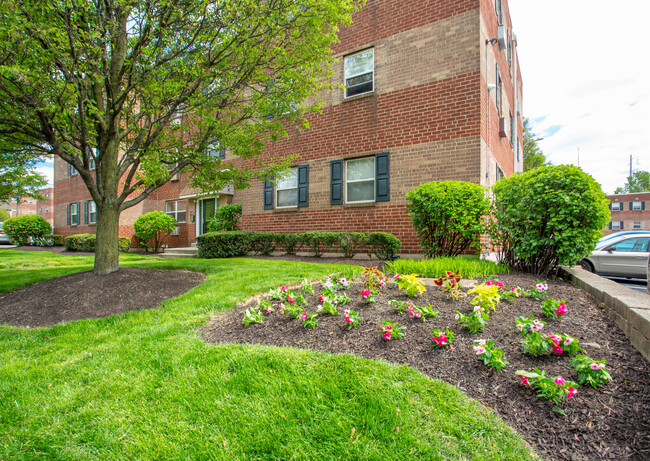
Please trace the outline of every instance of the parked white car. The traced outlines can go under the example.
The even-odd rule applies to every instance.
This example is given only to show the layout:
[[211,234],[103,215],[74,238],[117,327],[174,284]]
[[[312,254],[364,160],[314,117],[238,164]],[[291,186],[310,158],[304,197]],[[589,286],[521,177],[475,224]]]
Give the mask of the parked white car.
[[8,238],[6,234],[3,230],[3,222],[0,222],[0,244],[9,244],[11,243]]
[[647,270],[648,258],[650,254],[650,233],[638,233],[618,236],[607,240],[604,245],[598,245],[590,256],[580,261],[579,265],[586,270],[607,276],[613,276],[646,279],[647,275]]

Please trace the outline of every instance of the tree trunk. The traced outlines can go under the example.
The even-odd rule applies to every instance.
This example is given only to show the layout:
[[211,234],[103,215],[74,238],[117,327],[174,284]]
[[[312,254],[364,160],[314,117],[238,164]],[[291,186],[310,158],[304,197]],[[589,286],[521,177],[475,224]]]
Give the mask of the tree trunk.
[[98,216],[96,230],[96,240],[94,270],[95,275],[105,275],[118,270],[119,266],[118,238],[119,236],[119,205],[103,205],[98,207]]

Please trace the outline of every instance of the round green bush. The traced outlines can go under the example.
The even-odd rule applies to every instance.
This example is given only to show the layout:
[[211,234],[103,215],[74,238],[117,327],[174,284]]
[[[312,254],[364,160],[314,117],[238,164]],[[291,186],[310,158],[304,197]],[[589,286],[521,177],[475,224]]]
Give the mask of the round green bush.
[[420,239],[420,245],[428,257],[447,256],[455,256],[460,254],[471,246],[478,248],[480,244],[480,237],[485,230],[484,217],[489,213],[489,201],[486,197],[485,190],[482,186],[472,183],[456,181],[443,181],[422,184],[407,194],[405,198],[409,201],[408,208],[412,222]]
[[239,229],[239,222],[242,212],[242,205],[238,204],[229,204],[217,208],[213,219],[209,221],[208,226],[209,231],[234,231]]
[[543,167],[499,180],[493,187],[495,202],[495,225],[491,233],[500,249],[503,262],[515,269],[545,276],[559,265],[574,265],[581,259],[592,252],[610,218],[607,200],[600,186],[590,175],[571,165]]
[[3,228],[5,232],[9,237],[12,242],[22,246],[31,244],[35,239],[51,233],[51,226],[42,216],[36,215],[25,215],[7,219],[3,224]]
[[152,211],[137,218],[133,225],[135,234],[140,240],[142,245],[147,248],[151,248],[156,253],[160,247],[163,238],[174,230],[177,225],[177,221],[172,217],[161,211]]

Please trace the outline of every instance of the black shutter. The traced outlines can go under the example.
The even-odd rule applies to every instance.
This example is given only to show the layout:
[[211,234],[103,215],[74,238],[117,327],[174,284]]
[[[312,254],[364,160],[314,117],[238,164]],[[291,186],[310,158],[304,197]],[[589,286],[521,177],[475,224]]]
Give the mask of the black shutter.
[[620,221],[620,230],[624,230],[624,221]]
[[641,209],[644,210],[645,210],[645,202],[641,202]]
[[273,209],[273,182],[270,180],[266,180],[264,183],[264,209]]
[[375,200],[376,202],[389,201],[390,197],[389,163],[389,152],[378,154],[375,157],[375,166],[376,170],[375,175],[375,183],[376,189]]
[[85,201],[84,204],[84,224],[88,224],[88,201]]
[[629,202],[629,210],[633,210],[633,202]]
[[67,216],[67,226],[70,226],[71,224],[71,214],[70,216],[71,208],[71,204],[67,203],[69,204],[66,204]]
[[343,183],[342,171],[343,169],[343,160],[336,160],[331,162],[331,185],[330,189],[331,193],[331,205],[341,205],[343,202],[343,189],[342,191]]
[[304,207],[308,206],[309,184],[309,164],[303,165],[298,165],[298,200],[297,207]]
[[612,211],[612,204],[610,201],[609,206],[610,211]]

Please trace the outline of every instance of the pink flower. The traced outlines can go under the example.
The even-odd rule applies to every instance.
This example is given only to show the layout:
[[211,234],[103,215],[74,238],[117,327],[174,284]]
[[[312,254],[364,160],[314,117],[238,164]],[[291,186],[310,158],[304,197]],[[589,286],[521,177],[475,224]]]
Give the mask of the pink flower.
[[415,311],[415,317],[417,318],[421,318],[421,312],[419,311]]
[[473,310],[474,312],[478,311],[482,309],[480,305],[475,305],[477,306],[474,306]]
[[530,385],[529,383],[529,379],[526,377],[522,375],[518,375],[522,380],[522,384],[526,385]]
[[288,298],[287,301],[291,304],[295,303],[294,302],[294,300],[290,298]]
[[266,308],[265,311],[267,313],[271,313],[271,309],[270,308]]
[[306,320],[308,318],[308,314],[305,312],[301,314],[300,317],[304,320]]
[[562,354],[564,351],[561,346],[557,345],[556,345],[552,348],[554,352],[558,354]]
[[544,283],[538,283],[536,286],[536,290],[541,293],[546,292],[548,289],[548,285]]
[[387,325],[383,328],[385,328],[385,330],[392,330],[392,326],[391,325]]
[[455,320],[459,320],[459,314],[456,314],[455,316]]
[[482,346],[486,344],[486,340],[480,339],[482,340],[479,340],[477,341],[478,345]]
[[551,333],[549,333],[548,335],[547,333],[547,338],[550,338],[553,343],[557,346],[559,346],[560,342],[561,342],[562,338],[558,336]]
[[396,274],[395,279],[399,281],[401,279],[401,275],[400,274]]
[[449,346],[450,351],[451,350],[455,350],[456,348],[453,346]]
[[487,286],[490,286],[495,285],[495,282],[491,280],[489,280],[485,282],[486,287]]
[[601,364],[593,363],[590,366],[590,368],[593,370],[599,370],[605,368],[605,364]]
[[324,300],[324,296],[322,295],[321,294],[318,298],[320,302],[323,302]]
[[567,337],[564,342],[565,345],[570,345],[574,340],[574,338],[568,337]]
[[353,321],[349,316],[345,315],[344,318],[344,320],[348,323],[353,323]]
[[517,329],[520,331],[524,330],[523,329],[523,325],[519,324],[517,324]]
[[542,330],[544,326],[540,324],[538,325],[532,325],[531,328],[534,331],[540,331]]
[[557,385],[562,386],[565,384],[565,380],[562,376],[558,376],[554,381]]
[[578,391],[575,389],[571,387],[569,387],[568,390],[567,399],[569,399],[573,397]]
[[500,288],[504,288],[504,284],[501,282],[497,281],[496,283],[495,281],[495,285]]
[[370,294],[370,290],[363,290],[362,289],[361,294],[362,299],[366,299],[368,298]]
[[288,288],[288,286],[282,286],[281,288],[281,292],[283,292],[287,290]]
[[480,355],[486,352],[486,349],[484,347],[480,346],[474,346],[474,349],[477,355]]
[[385,340],[389,340],[391,339],[391,335],[392,335],[391,331],[385,331],[384,336],[383,336]]
[[409,314],[410,316],[414,316],[414,311],[413,310],[409,310]]
[[567,308],[565,304],[561,302],[558,308],[555,312],[556,315],[564,315],[568,313]]
[[382,288],[386,286],[386,284],[382,279],[379,283],[379,284]]

